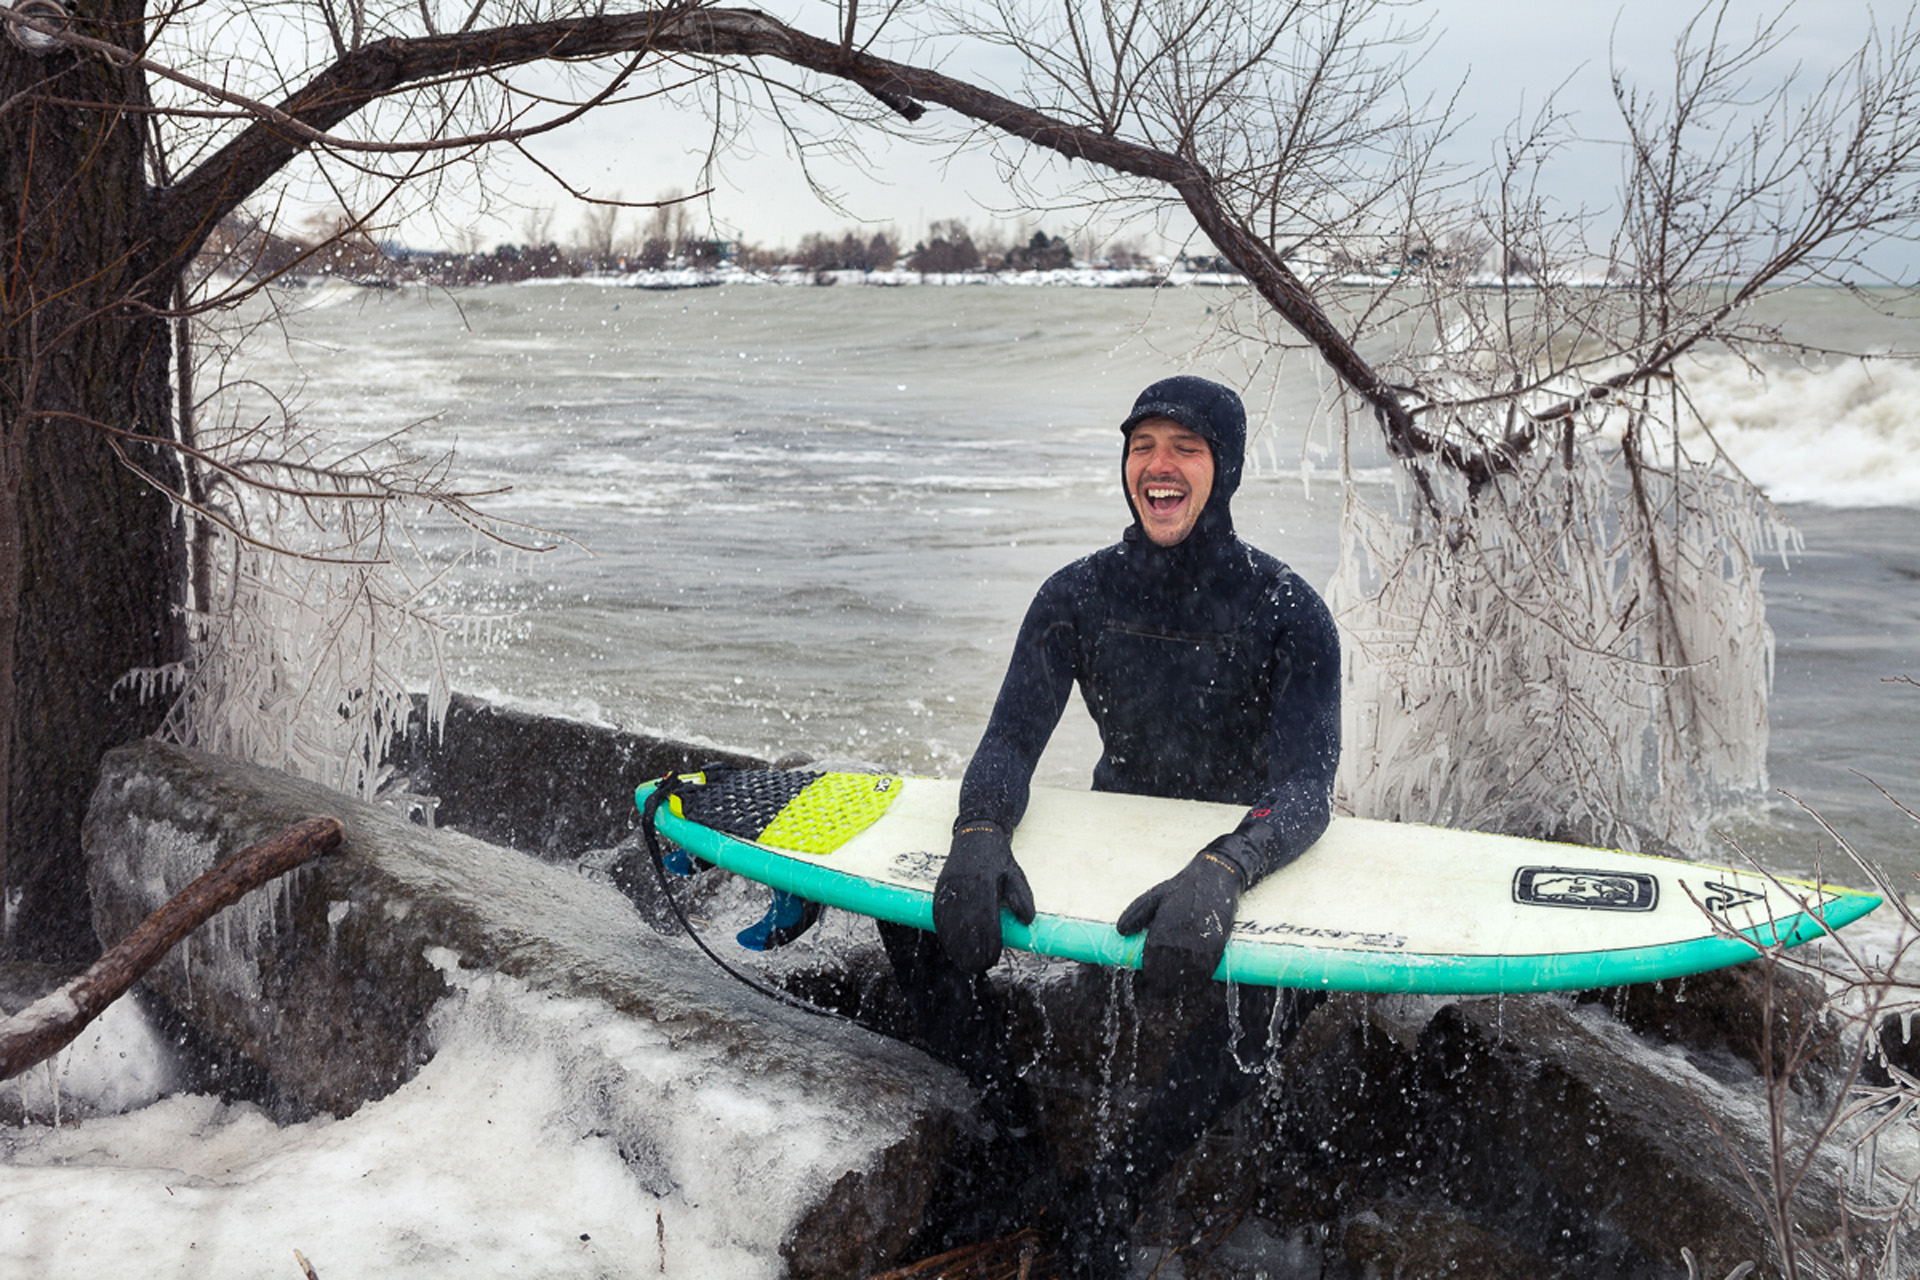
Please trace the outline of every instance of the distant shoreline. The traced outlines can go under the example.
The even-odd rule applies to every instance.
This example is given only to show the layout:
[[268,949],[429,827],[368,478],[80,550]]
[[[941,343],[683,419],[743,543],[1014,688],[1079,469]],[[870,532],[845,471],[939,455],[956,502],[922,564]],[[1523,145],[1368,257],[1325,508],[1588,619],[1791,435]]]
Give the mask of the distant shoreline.
[[710,270],[688,269],[633,272],[609,278],[609,282],[641,289],[670,290],[737,284],[758,287],[819,287],[845,285],[864,287],[902,287],[920,285],[940,287],[1035,287],[1142,288],[1198,286],[1231,287],[1246,285],[1245,277],[1231,272],[1078,267],[1047,270],[937,273],[898,269],[879,271],[848,270],[814,271],[796,267],[761,271],[724,267]]
[[548,286],[574,284],[668,292],[727,286],[787,288],[851,287],[1059,287],[1092,288],[1245,287],[1247,281],[1238,273],[1082,267],[1055,270],[939,273],[898,270],[873,271],[853,270],[814,271],[799,267],[767,270],[723,267],[646,270],[612,273],[495,278],[482,274],[454,282],[426,274],[409,278],[384,275],[357,276],[345,273],[282,276],[278,283],[291,288],[317,288],[338,284],[367,288],[392,289],[420,285],[464,287],[504,284]]
[[[900,269],[815,271],[796,266],[762,270],[726,266],[715,268],[677,268],[565,275],[495,276],[482,272],[451,280],[431,273],[409,276],[329,273],[279,277],[282,287],[309,289],[335,285],[388,290],[419,286],[462,288],[501,285],[589,285],[654,292],[679,292],[726,286],[757,288],[812,288],[842,286],[861,288],[1087,288],[1091,289],[1218,288],[1250,288],[1247,278],[1235,272],[1134,268],[1078,267],[1048,270],[936,273]],[[1312,282],[1356,289],[1385,290],[1402,282],[1391,275],[1303,273]],[[1539,286],[1534,280],[1487,276],[1467,279],[1465,288],[1532,290]],[[1564,281],[1565,286],[1580,288],[1630,287],[1623,282],[1596,278]]]

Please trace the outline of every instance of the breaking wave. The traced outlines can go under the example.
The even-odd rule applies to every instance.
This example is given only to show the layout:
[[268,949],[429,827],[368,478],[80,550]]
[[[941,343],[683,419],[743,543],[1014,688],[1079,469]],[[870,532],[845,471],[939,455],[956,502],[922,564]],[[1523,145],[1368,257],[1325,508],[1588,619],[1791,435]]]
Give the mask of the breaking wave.
[[1777,502],[1854,508],[1920,505],[1920,369],[1895,363],[1851,359],[1814,367],[1772,368],[1759,377],[1731,357],[1703,362],[1691,379],[1704,425],[1728,456]]

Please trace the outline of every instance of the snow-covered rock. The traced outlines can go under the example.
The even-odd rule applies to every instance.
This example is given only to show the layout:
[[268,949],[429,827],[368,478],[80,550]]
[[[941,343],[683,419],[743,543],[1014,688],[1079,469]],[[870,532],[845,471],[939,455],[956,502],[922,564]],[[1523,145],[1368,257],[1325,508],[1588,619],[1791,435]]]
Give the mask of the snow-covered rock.
[[693,1238],[759,1261],[766,1274],[861,1275],[903,1251],[922,1216],[941,1154],[968,1102],[962,1083],[910,1048],[847,1023],[786,1009],[723,975],[685,939],[656,932],[616,890],[575,872],[452,831],[432,830],[284,774],[147,742],[110,754],[85,828],[97,933],[111,942],[208,867],[292,822],[320,813],[338,817],[347,831],[343,847],[231,908],[175,949],[145,982],[204,1035],[236,1047],[266,1075],[286,1112],[345,1116],[406,1086],[447,1045],[471,1056],[478,1041],[546,1081],[529,1095],[573,1140],[606,1153],[663,1221],[699,1221]]

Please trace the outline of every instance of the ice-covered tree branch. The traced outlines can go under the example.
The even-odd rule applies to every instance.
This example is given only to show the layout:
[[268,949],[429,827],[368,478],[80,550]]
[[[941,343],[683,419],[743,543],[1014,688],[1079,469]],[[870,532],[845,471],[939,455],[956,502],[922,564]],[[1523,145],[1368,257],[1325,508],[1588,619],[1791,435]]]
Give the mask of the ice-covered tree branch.
[[340,822],[330,817],[316,817],[288,828],[201,875],[152,914],[83,973],[16,1014],[0,1021],[0,1080],[9,1079],[65,1048],[98,1016],[194,929],[245,895],[339,845],[344,835]]

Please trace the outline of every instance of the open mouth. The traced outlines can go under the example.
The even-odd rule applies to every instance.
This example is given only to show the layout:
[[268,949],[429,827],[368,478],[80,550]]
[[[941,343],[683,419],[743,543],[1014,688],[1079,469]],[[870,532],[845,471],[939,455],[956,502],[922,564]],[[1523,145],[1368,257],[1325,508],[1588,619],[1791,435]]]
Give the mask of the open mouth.
[[1167,515],[1177,510],[1185,501],[1188,495],[1184,489],[1163,485],[1154,484],[1142,486],[1141,495],[1147,509],[1158,515]]

